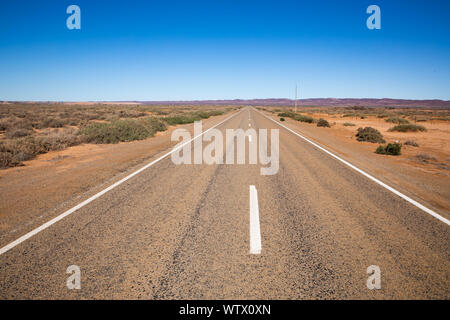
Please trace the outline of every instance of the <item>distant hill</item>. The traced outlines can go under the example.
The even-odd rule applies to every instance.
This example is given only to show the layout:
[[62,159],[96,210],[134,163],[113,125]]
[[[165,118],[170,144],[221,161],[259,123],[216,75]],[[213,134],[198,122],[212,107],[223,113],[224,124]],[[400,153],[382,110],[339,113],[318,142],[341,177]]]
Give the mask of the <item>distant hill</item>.
[[[450,109],[450,100],[416,100],[394,99],[385,98],[381,99],[376,99],[366,98],[362,99],[346,98],[341,99],[333,98],[316,98],[314,99],[299,99],[296,104],[300,106],[353,107],[357,106],[364,107],[383,107],[406,108],[421,108],[444,109]],[[205,100],[183,101],[101,101],[79,102],[45,102],[48,103],[74,103],[93,104],[97,103],[120,104],[132,104],[163,105],[233,105],[240,106],[244,105],[259,106],[294,106],[294,100],[281,98],[273,98],[269,99],[245,99],[223,100]],[[27,103],[37,103],[31,101]],[[13,104],[18,102],[9,102]],[[9,103],[5,101],[1,103]]]
[[[385,98],[383,99],[358,99],[348,98],[344,99],[328,98],[318,98],[314,99],[301,99],[297,101],[297,105],[302,106],[328,106],[345,107],[354,106],[377,107],[417,108],[440,108],[450,109],[450,101],[446,100],[414,100],[392,99]],[[209,100],[187,101],[139,101],[142,103],[152,105],[158,104],[171,105],[240,105],[263,106],[294,106],[294,100],[290,99],[251,99],[247,100],[241,99],[236,99],[234,100]]]

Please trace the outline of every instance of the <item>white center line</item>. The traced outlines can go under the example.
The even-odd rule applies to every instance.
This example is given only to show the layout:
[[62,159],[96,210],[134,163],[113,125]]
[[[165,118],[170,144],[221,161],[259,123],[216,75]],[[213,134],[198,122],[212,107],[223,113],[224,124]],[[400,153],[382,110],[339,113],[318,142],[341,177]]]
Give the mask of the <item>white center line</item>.
[[250,185],[250,254],[261,254],[261,239],[260,230],[259,213],[258,200],[257,191],[254,185]]

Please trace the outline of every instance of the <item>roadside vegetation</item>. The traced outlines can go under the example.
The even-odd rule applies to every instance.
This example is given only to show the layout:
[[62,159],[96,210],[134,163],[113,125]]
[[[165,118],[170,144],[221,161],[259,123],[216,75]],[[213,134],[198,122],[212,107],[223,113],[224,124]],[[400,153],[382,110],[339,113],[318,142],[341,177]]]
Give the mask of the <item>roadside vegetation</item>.
[[170,125],[187,124],[204,119],[207,119],[212,116],[216,116],[224,114],[225,113],[223,111],[215,110],[212,111],[203,111],[193,112],[185,114],[167,117],[166,117],[162,119]]
[[424,126],[412,124],[401,124],[403,125],[398,125],[391,128],[387,131],[393,132],[391,131],[404,132],[424,132],[428,130],[424,127]]
[[277,114],[280,117],[287,118],[285,117],[291,118],[297,121],[301,122],[310,123],[314,123],[314,118],[304,115],[298,113],[290,112],[282,112]]
[[154,136],[157,132],[167,130],[167,126],[172,125],[185,124],[226,113],[235,108],[227,107],[190,106],[169,106],[123,105],[98,104],[82,105],[74,104],[13,103],[0,105],[0,168],[5,168],[23,165],[23,161],[31,160],[40,154],[61,150],[84,143],[95,143],[99,144],[125,142],[144,139]]
[[124,120],[118,120],[108,123],[94,123],[82,128],[79,132],[81,139],[86,142],[91,143],[103,144],[134,141],[135,140],[142,140],[152,136],[159,131],[165,131],[167,128],[163,122],[155,118],[145,118],[138,120],[132,120],[128,119]]
[[[444,107],[438,108],[413,107],[409,108],[353,106],[344,107],[322,106],[298,106],[295,113],[292,105],[282,107],[264,107],[265,111],[271,112],[283,118],[289,117],[296,120],[306,119],[310,123],[319,124],[320,119],[327,120],[329,124],[338,124],[332,132],[344,139],[355,137],[357,141],[377,144],[375,152],[385,155],[404,155],[401,157],[410,157],[414,162],[422,164],[433,164],[439,169],[450,170],[450,159],[448,155],[450,110]],[[427,157],[428,152],[434,152],[434,156]],[[420,132],[420,136],[414,135]],[[419,153],[417,156],[413,153]]]
[[370,127],[366,127],[364,128],[358,128],[356,135],[358,141],[364,142],[379,143],[385,143],[385,141],[382,135],[377,129]]
[[330,125],[329,122],[327,120],[320,118],[317,123],[317,127],[328,127],[329,129]]
[[410,123],[407,119],[398,117],[390,117],[384,120],[387,122],[399,124],[408,124]]
[[400,155],[402,146],[400,143],[390,143],[386,145],[379,145],[375,152],[378,154],[391,155]]

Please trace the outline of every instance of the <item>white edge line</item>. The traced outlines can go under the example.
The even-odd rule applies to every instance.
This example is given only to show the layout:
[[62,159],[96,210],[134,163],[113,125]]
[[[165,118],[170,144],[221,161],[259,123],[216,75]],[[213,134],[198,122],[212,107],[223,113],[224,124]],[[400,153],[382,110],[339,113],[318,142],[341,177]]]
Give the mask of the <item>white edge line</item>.
[[261,237],[260,230],[259,211],[257,191],[254,185],[250,185],[250,196],[249,194],[250,200],[250,254],[261,254]]
[[393,188],[374,177],[334,154],[326,149],[322,147],[305,137],[282,124],[275,120],[267,116],[254,108],[253,109],[268,119],[274,122],[313,145],[346,165],[356,171],[365,176],[376,183],[400,197],[427,213],[438,219],[448,225],[450,225],[450,220],[449,220],[430,209]]
[[241,113],[244,109],[228,117],[222,121],[186,142],[174,148],[170,151],[151,162],[103,190],[92,196],[86,200],[68,210],[63,213],[17,239],[1,248],[0,251],[0,256],[33,236],[44,230],[69,215],[93,201],[120,185],[131,178],[157,163],[171,154],[177,151],[198,138],[207,132],[214,128],[215,128],[233,117]]

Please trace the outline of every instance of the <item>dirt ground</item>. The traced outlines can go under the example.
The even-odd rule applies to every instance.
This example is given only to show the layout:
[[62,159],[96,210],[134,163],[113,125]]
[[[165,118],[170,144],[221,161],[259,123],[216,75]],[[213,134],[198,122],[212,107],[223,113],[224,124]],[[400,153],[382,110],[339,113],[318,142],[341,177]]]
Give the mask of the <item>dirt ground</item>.
[[[381,180],[397,188],[402,192],[415,199],[431,207],[445,216],[450,217],[450,121],[435,120],[416,123],[426,127],[427,132],[388,132],[388,130],[396,124],[386,122],[383,118],[378,118],[374,116],[369,116],[364,119],[357,117],[343,117],[339,114],[331,115],[324,113],[309,113],[305,112],[304,115],[308,115],[317,120],[321,118],[328,120],[332,128],[325,128],[287,118],[285,123],[292,128],[296,128],[306,136],[319,143],[354,164],[374,175]],[[378,144],[357,141],[355,135],[358,128],[368,126],[379,129],[387,143],[399,142],[403,144],[401,155],[397,156],[380,155],[375,153]],[[403,143],[408,140],[412,140],[418,143],[418,147],[409,146]],[[264,113],[279,121],[280,117],[275,112],[269,112]],[[417,155],[427,155],[430,159],[417,158]],[[355,124],[355,126],[343,126],[347,122]]]

